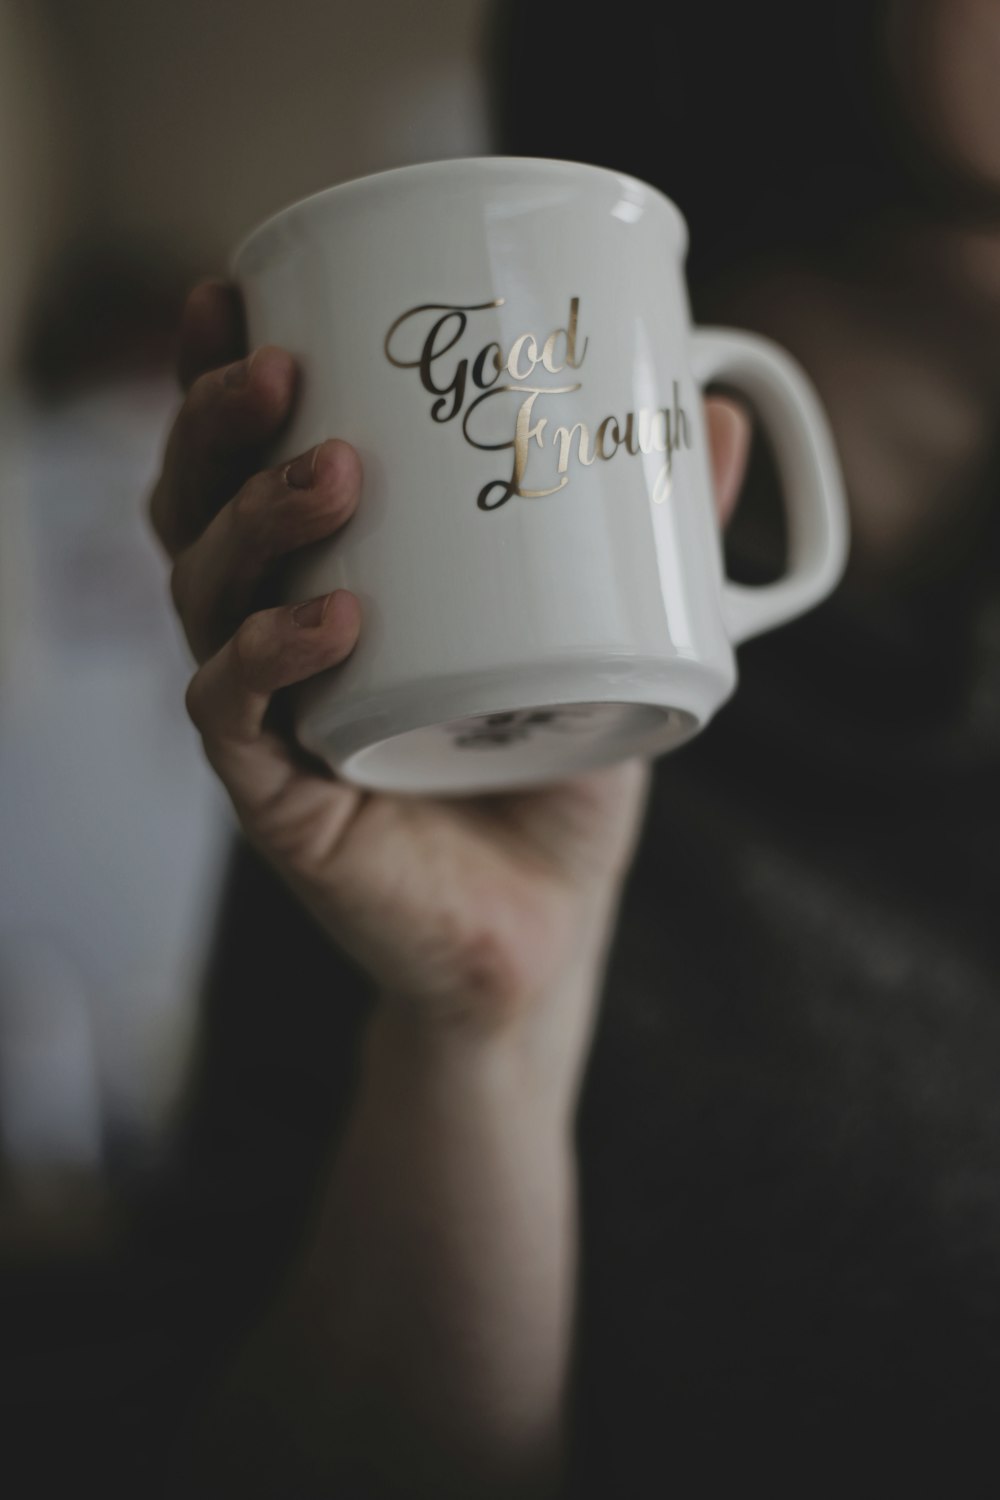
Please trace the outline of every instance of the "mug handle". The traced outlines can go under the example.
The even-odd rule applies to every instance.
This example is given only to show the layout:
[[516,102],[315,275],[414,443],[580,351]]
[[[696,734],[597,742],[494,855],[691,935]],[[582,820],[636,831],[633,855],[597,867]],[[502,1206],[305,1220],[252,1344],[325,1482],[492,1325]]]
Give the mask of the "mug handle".
[[722,588],[723,619],[733,645],[780,625],[814,606],[830,593],[842,575],[847,558],[849,530],[841,471],[828,422],[809,378],[789,354],[767,338],[737,330],[706,328],[692,330],[692,365],[695,378],[702,387],[719,378],[747,396],[772,441],[781,482],[788,529],[789,564],[787,574],[772,584],[747,587],[725,579]]

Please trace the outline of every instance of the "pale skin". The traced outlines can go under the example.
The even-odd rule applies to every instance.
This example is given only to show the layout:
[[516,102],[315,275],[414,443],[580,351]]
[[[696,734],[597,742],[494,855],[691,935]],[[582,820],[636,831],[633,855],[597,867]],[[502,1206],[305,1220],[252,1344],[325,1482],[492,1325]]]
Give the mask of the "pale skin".
[[[279,556],[339,529],[364,499],[360,462],[348,443],[335,436],[306,461],[307,485],[297,489],[287,468],[257,473],[253,453],[282,426],[294,401],[295,366],[283,350],[259,349],[241,385],[226,378],[242,351],[239,310],[230,288],[210,282],[192,292],[184,317],[180,369],[187,394],[152,502],[152,521],[174,562],[173,595],[198,664],[187,704],[246,834],[318,921],[371,975],[378,999],[364,1044],[359,1097],[321,1190],[322,1214],[277,1303],[254,1333],[211,1410],[189,1472],[213,1494],[287,1494],[294,1473],[326,1495],[348,1469],[379,1495],[555,1495],[569,1422],[576,1245],[572,1117],[618,902],[644,812],[648,772],[634,761],[539,792],[455,802],[367,795],[342,784],[296,750],[273,715],[276,692],[345,658],[365,627],[356,598],[341,591],[297,624],[290,609],[254,609],[256,591]],[[833,417],[850,492],[855,534],[852,586],[879,588],[940,563],[942,538],[981,515],[995,434],[1000,375],[1000,237],[997,232],[929,229],[895,245],[873,240],[866,260],[834,275],[790,263],[732,292],[726,316],[779,338],[804,358]],[[928,2],[892,9],[899,85],[942,152],[986,180],[1000,183],[994,108],[982,59],[1000,46],[995,4],[967,0],[948,8]],[[749,426],[737,407],[712,400],[707,410],[720,524],[732,513],[745,463]],[[961,13],[971,51],[938,46],[938,28]],[[929,293],[943,316],[922,317]]]
[[[347,1456],[330,1413],[345,1404],[370,1418],[371,1451],[349,1456],[414,1495],[417,1474],[435,1496],[516,1476],[523,1493],[544,1493],[555,1473],[571,1343],[574,1245],[571,1116],[618,897],[643,814],[648,768],[634,761],[530,793],[457,800],[367,794],[342,783],[271,723],[272,698],[281,688],[345,659],[364,627],[357,598],[343,590],[307,607],[251,608],[276,558],[342,527],[364,498],[360,460],[347,442],[332,438],[294,464],[255,473],[255,452],[287,419],[295,398],[295,363],[279,348],[263,348],[241,366],[239,306],[232,288],[209,282],[192,291],[184,316],[180,365],[187,396],[172,431],[151,505],[153,524],[173,560],[172,593],[199,668],[188,689],[188,708],[247,835],[331,936],[370,973],[379,998],[366,1040],[360,1096],[325,1189],[326,1217],[264,1333],[269,1364],[308,1393],[288,1442],[307,1445],[319,1470],[334,1472]],[[732,403],[711,400],[706,411],[720,520],[735,504],[750,434],[747,419]],[[393,1432],[406,1462],[393,1458]]]

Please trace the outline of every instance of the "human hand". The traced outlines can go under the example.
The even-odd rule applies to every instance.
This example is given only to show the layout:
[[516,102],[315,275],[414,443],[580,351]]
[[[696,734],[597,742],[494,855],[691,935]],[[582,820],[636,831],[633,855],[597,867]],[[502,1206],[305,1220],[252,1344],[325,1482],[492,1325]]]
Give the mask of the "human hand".
[[[235,287],[209,281],[191,291],[182,322],[179,375],[187,396],[173,426],[149,507],[154,528],[173,562],[172,597],[199,667],[187,691],[187,706],[210,763],[225,786],[246,835],[325,929],[372,976],[381,994],[423,1019],[471,1023],[473,1031],[508,1025],[567,975],[596,968],[640,825],[648,779],[647,766],[635,760],[538,790],[453,800],[374,793],[346,784],[298,746],[280,724],[282,690],[346,659],[364,628],[358,599],[345,589],[298,606],[259,608],[260,592],[278,561],[297,548],[335,534],[361,502],[361,461],[346,441],[333,437],[290,463],[260,471],[259,454],[287,420],[295,398],[296,370],[292,356],[277,347],[258,348],[246,360],[241,308]],[[710,399],[707,414],[720,518],[725,522],[735,503],[748,449],[749,423],[733,403]]]

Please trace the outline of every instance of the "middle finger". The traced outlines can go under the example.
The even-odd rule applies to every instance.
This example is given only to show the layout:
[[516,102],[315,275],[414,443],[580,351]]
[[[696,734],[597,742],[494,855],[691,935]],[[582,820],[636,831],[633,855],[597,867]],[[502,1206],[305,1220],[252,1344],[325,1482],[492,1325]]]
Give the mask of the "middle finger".
[[348,520],[358,504],[361,486],[361,462],[355,450],[341,439],[330,439],[277,468],[255,474],[211,522],[203,534],[177,558],[171,578],[172,595],[196,660],[203,661],[216,652],[251,610],[259,585],[279,558],[299,548],[329,536]]

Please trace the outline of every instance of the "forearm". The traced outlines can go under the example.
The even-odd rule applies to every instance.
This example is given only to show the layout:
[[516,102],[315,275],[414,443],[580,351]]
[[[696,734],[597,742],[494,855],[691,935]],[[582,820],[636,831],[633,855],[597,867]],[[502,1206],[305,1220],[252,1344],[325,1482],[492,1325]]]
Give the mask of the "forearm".
[[555,1479],[571,1337],[575,1250],[574,1168],[567,1110],[544,1090],[516,1046],[492,1040],[432,1036],[391,1024],[373,1028],[358,1105],[331,1180],[322,1225],[309,1258],[310,1303],[324,1310],[319,1361],[337,1348],[339,1392],[354,1413],[363,1451],[405,1495],[540,1495],[550,1492]]
[[[385,1005],[376,1012],[365,1040],[357,1098],[326,1183],[314,1233],[274,1312],[246,1350],[218,1406],[207,1416],[205,1462],[248,1494],[284,1493],[294,1470],[315,1476],[316,1493],[335,1493],[338,1480],[377,1496],[543,1497],[558,1492],[571,1351],[576,1257],[575,1172],[572,1127],[577,1071],[598,981],[575,975],[549,1004],[544,1028],[490,1037],[432,1031]],[[562,1049],[556,1054],[552,1026],[562,1017]],[[271,1453],[273,1478],[256,1447]]]

